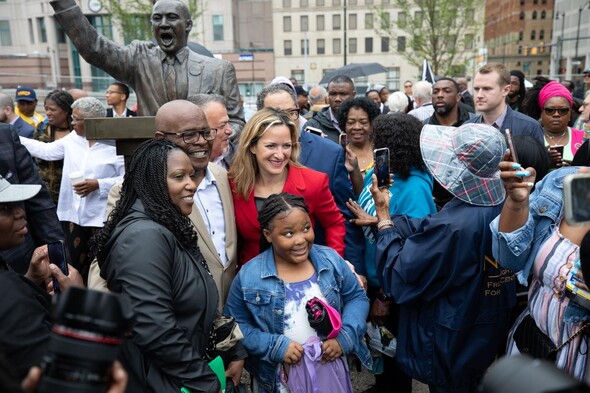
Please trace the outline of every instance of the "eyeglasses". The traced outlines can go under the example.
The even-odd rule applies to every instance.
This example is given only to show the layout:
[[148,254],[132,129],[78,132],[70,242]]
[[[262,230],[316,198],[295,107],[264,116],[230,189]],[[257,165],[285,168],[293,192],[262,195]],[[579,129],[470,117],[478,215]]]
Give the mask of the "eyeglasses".
[[107,90],[108,91],[104,91],[106,92],[104,93],[108,95],[117,93],[118,94],[124,94],[124,93],[119,91]]
[[291,108],[293,109],[288,109],[284,110],[290,117],[294,121],[298,119],[300,115],[299,108]]
[[214,128],[207,128],[200,130],[192,130],[180,133],[172,132],[158,131],[163,134],[168,135],[174,135],[178,137],[182,138],[183,142],[187,144],[194,143],[198,142],[201,136],[207,141],[211,141],[216,137],[218,129]]
[[559,115],[560,116],[564,116],[568,114],[570,110],[570,108],[543,108],[544,113],[548,116],[552,116],[553,115],[557,112]]
[[80,118],[73,116],[71,116],[72,123],[73,122],[83,122],[84,120],[84,118]]

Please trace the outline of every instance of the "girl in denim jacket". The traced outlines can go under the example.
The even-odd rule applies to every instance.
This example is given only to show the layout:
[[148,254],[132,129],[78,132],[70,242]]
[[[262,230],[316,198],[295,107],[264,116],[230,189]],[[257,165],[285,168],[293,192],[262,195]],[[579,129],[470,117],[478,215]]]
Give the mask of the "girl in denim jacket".
[[369,308],[368,298],[344,260],[332,249],[314,244],[314,232],[303,197],[285,193],[270,195],[260,209],[258,219],[262,230],[261,249],[269,248],[244,265],[233,282],[224,312],[235,317],[244,335],[243,343],[250,355],[245,366],[253,378],[254,392],[274,393],[288,391],[280,376],[281,364],[294,365],[301,361],[304,354],[303,344],[317,339],[317,333],[310,325],[305,307],[306,301],[316,296],[336,309],[341,314],[342,326],[338,335],[321,343],[322,363],[338,361],[344,355],[355,353],[366,367],[370,367],[370,355],[363,339],[366,329],[366,319]]

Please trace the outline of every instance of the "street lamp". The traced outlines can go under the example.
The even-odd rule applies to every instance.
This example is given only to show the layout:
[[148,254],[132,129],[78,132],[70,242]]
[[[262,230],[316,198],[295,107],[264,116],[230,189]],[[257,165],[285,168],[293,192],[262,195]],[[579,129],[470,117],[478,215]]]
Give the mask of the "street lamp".
[[343,41],[344,39],[343,46],[344,51],[343,56],[343,65],[347,65],[347,0],[343,0],[343,14],[344,18],[343,23]]
[[583,10],[588,6],[590,5],[590,1],[587,1],[583,6],[579,8],[579,14],[578,21],[576,38],[575,45],[575,59],[577,62],[578,54],[578,49],[580,30],[581,18]]

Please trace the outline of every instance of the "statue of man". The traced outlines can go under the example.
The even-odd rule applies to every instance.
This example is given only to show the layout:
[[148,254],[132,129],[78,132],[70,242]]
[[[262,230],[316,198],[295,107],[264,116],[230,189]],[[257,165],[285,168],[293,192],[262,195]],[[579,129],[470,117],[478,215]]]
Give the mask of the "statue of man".
[[114,78],[131,86],[136,91],[138,102],[138,115],[143,116],[155,115],[159,107],[169,101],[176,99],[185,99],[190,95],[215,93],[225,97],[229,117],[234,129],[243,127],[243,111],[240,104],[238,88],[234,66],[228,61],[202,56],[192,51],[187,47],[188,37],[193,25],[187,6],[179,0],[159,0],[154,4],[151,17],[152,31],[157,43],[136,40],[126,46],[119,45],[99,34],[88,21],[74,0],[57,0],[49,2],[55,11],[55,17],[74,44],[81,56],[89,63],[107,72]]

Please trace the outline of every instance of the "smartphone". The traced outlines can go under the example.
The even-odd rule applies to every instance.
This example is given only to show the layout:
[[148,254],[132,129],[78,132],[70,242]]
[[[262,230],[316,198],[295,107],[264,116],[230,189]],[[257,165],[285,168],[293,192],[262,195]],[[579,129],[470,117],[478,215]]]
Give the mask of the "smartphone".
[[341,133],[339,136],[339,144],[345,149],[346,149],[347,143],[347,134],[345,133]]
[[304,130],[309,133],[315,134],[321,137],[325,137],[324,133],[319,129],[314,127],[306,126]]
[[512,161],[512,162],[519,163],[516,150],[514,146],[510,129],[507,128],[505,131],[505,134],[507,142],[508,147],[511,155]]
[[390,179],[390,153],[389,149],[385,147],[386,148],[374,149],[374,166],[375,168],[374,173],[376,174],[378,182],[378,187],[389,187]]
[[590,224],[590,173],[577,173],[565,177],[563,182],[564,202],[565,217],[568,224],[573,225],[583,225]]
[[[49,261],[59,267],[63,274],[67,276],[69,274],[68,267],[69,258],[63,241],[56,242],[47,244],[48,249],[48,253]],[[57,279],[53,278],[54,293],[61,293],[61,291]]]

